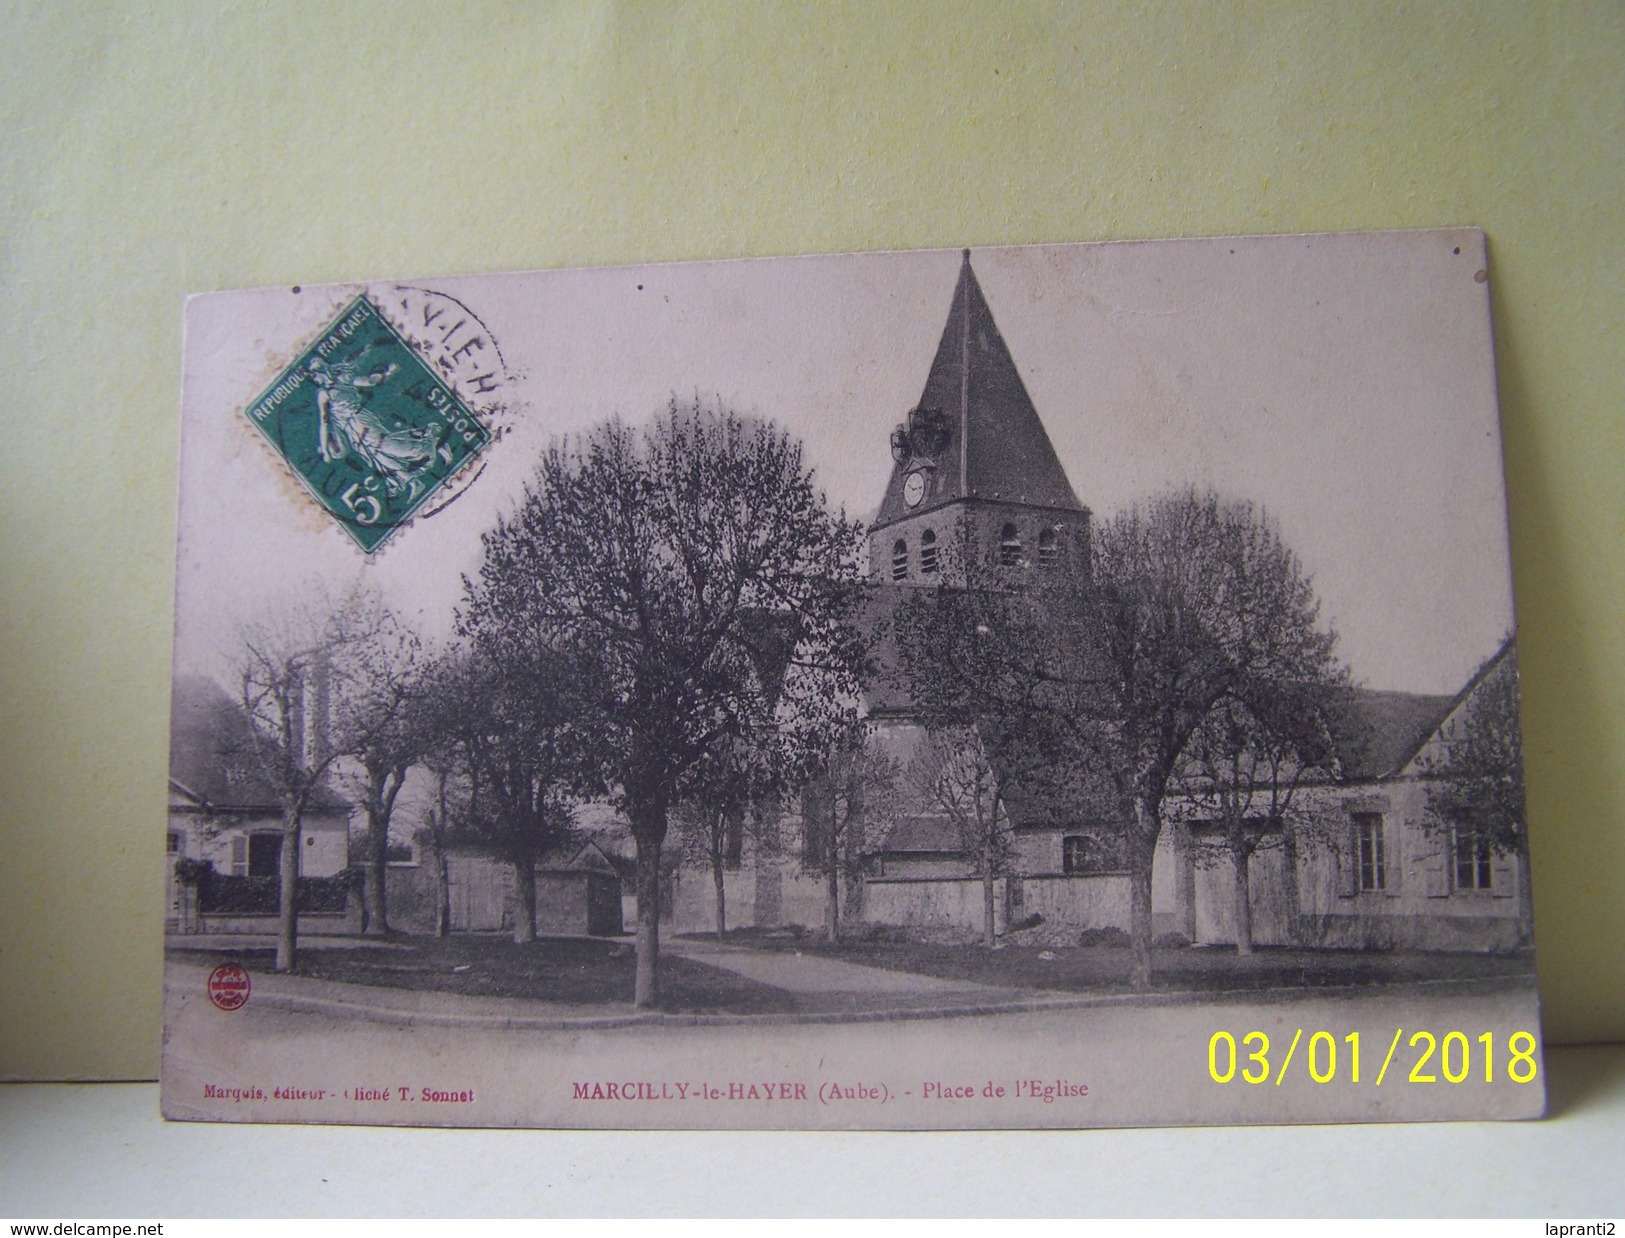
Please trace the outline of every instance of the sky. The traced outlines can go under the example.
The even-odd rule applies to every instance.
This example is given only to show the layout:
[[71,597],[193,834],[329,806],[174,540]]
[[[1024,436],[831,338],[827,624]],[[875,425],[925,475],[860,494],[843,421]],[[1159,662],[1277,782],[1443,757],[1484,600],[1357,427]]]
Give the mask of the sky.
[[[984,294],[1076,492],[1100,522],[1138,501],[1193,484],[1257,503],[1272,516],[1310,574],[1356,680],[1372,688],[1454,693],[1513,627],[1505,507],[1483,241],[1474,230],[976,249],[971,260]],[[776,420],[804,441],[807,461],[832,503],[865,520],[880,502],[891,466],[887,435],[919,397],[945,321],[962,255],[956,250],[485,275],[366,286],[379,303],[423,303],[423,288],[458,299],[501,353],[500,435],[458,500],[404,528],[369,559],[306,494],[241,412],[362,286],[209,293],[187,303],[175,670],[224,676],[245,626],[301,596],[340,596],[361,581],[412,618],[430,638],[449,634],[464,575],[478,570],[481,533],[516,504],[546,445],[613,416],[643,423],[677,394]]]

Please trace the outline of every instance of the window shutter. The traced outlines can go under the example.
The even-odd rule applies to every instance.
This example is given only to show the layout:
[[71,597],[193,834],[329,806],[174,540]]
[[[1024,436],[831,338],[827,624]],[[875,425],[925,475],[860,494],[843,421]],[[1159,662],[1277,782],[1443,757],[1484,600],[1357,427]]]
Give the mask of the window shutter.
[[1392,897],[1398,897],[1406,885],[1406,870],[1410,866],[1404,846],[1405,842],[1403,824],[1396,814],[1385,814],[1382,825],[1384,848],[1386,860],[1384,893]]
[[1492,857],[1491,877],[1492,881],[1491,890],[1492,896],[1498,898],[1511,898],[1517,896],[1517,885],[1516,864],[1520,861],[1509,855],[1497,854]]
[[248,850],[248,841],[246,836],[239,834],[231,838],[231,875],[236,876],[245,876],[247,872]]
[[1449,865],[1451,857],[1450,837],[1441,831],[1432,833],[1424,838],[1422,845],[1428,849],[1419,858],[1423,880],[1423,892],[1427,898],[1447,898],[1451,892]]

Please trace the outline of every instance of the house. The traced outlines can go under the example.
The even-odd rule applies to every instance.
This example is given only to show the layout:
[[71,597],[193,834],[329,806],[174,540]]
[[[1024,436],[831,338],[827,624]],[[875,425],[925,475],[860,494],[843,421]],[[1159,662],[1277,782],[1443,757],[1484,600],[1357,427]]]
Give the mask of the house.
[[1426,706],[1439,698],[1413,698],[1407,717],[1393,718],[1403,707],[1396,694],[1367,694],[1363,707],[1375,716],[1367,732],[1376,736],[1361,764],[1350,763],[1337,783],[1313,790],[1328,842],[1326,857],[1306,860],[1300,873],[1300,919],[1288,930],[1296,941],[1331,947],[1449,949],[1507,949],[1520,944],[1527,931],[1528,910],[1527,857],[1495,847],[1488,832],[1447,825],[1429,815],[1429,795],[1445,777],[1443,761],[1465,733],[1469,713],[1498,691],[1516,693],[1516,650],[1510,637],[1480,668],[1458,694],[1429,715]]
[[[198,908],[188,906],[185,887],[176,878],[177,860],[207,860],[221,877],[277,879],[284,837],[281,806],[275,791],[244,759],[248,739],[247,722],[240,706],[211,679],[185,676],[176,682],[172,707],[168,821],[166,835],[166,923],[174,929],[186,921],[193,928]],[[298,872],[302,878],[333,878],[347,866],[350,804],[325,786],[317,788],[304,812]]]

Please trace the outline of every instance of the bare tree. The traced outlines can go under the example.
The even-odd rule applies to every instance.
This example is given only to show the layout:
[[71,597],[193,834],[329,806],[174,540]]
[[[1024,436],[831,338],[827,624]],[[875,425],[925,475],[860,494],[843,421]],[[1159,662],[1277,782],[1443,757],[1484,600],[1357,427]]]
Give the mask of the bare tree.
[[966,587],[925,592],[899,611],[897,637],[913,698],[933,725],[973,728],[1008,803],[1013,786],[1051,817],[1115,819],[1131,876],[1131,983],[1149,987],[1152,961],[1152,868],[1167,794],[1186,757],[1187,747],[1219,702],[1233,697],[1259,716],[1274,717],[1291,702],[1290,688],[1316,648],[1329,658],[1329,639],[1313,632],[1313,593],[1269,520],[1250,505],[1188,490],[1131,508],[1097,529],[1090,571],[1055,573],[992,570],[967,556]]
[[819,766],[804,782],[801,797],[804,827],[811,846],[808,860],[824,876],[826,892],[824,936],[833,945],[841,940],[843,887],[850,905],[856,905],[863,855],[883,824],[895,819],[901,806],[902,771],[898,763],[874,744],[865,727],[855,724],[830,743]]
[[981,879],[983,898],[983,945],[991,949],[996,945],[996,878],[1008,872],[1015,847],[1000,779],[985,745],[974,730],[929,731],[924,751],[909,768],[909,780],[917,796],[943,812],[953,824],[957,842],[973,862],[975,874]]
[[434,933],[439,937],[449,936],[452,922],[448,854],[454,835],[472,832],[473,775],[469,760],[468,737],[479,729],[480,714],[466,649],[449,649],[426,661],[419,677],[424,689],[417,698],[417,725],[424,739],[421,762],[433,781],[433,798],[415,839],[431,856],[435,881]]
[[375,606],[360,626],[365,634],[351,645],[346,659],[347,673],[336,712],[344,721],[342,732],[346,749],[341,755],[353,758],[356,767],[340,779],[354,792],[365,817],[364,909],[366,934],[387,935],[387,865],[390,827],[395,804],[410,769],[419,762],[432,739],[425,727],[422,645],[417,636],[392,613]]
[[1232,686],[1210,708],[1192,733],[1177,778],[1181,788],[1218,822],[1220,846],[1229,860],[1238,955],[1253,953],[1249,863],[1263,846],[1284,850],[1290,919],[1297,913],[1298,856],[1311,820],[1295,808],[1296,793],[1306,778],[1331,778],[1337,771],[1339,721],[1348,714],[1349,675],[1335,657],[1336,633],[1322,627],[1312,583],[1268,516],[1235,507],[1232,526],[1226,530],[1224,558],[1232,582],[1216,596],[1203,622],[1223,640],[1234,671]]
[[1303,808],[1299,791],[1305,782],[1335,777],[1338,767],[1337,719],[1344,711],[1346,676],[1327,663],[1321,681],[1281,682],[1256,708],[1233,696],[1217,701],[1193,736],[1177,781],[1189,804],[1188,815],[1215,821],[1219,831],[1211,844],[1195,838],[1191,845],[1216,850],[1230,866],[1233,915],[1238,956],[1254,952],[1250,871],[1252,857],[1261,850],[1280,849],[1285,874],[1288,924],[1294,926],[1299,912],[1298,861],[1306,846],[1325,844],[1318,818]]
[[1011,853],[1010,809],[1018,796],[1036,816],[1060,821],[1101,816],[1101,691],[1087,672],[1088,639],[1081,629],[1090,615],[1086,571],[1065,579],[1038,578],[988,563],[963,541],[944,550],[960,585],[916,592],[894,615],[900,681],[926,729],[926,750],[908,772],[915,798],[948,815],[984,886],[984,944],[995,944],[994,879],[1006,870]]
[[720,941],[727,935],[726,872],[741,864],[747,815],[761,796],[772,794],[776,786],[768,756],[761,748],[733,736],[720,736],[684,779],[683,794],[674,815],[684,859],[705,865],[713,880],[716,934]]
[[332,698],[345,691],[349,652],[367,636],[359,621],[365,613],[352,607],[323,612],[299,609],[262,620],[245,631],[235,677],[237,694],[247,725],[241,752],[233,755],[265,781],[276,796],[281,810],[281,842],[279,860],[279,923],[275,965],[277,971],[291,971],[297,962],[297,885],[304,812],[325,784],[335,759],[363,736],[358,730],[334,743]]
[[[642,1007],[657,1003],[661,850],[686,776],[720,738],[756,732],[773,720],[779,696],[774,670],[779,634],[786,625],[794,632],[791,661],[818,664],[834,676],[857,677],[846,620],[858,554],[857,528],[828,510],[793,440],[770,424],[675,400],[654,425],[640,432],[615,421],[548,450],[518,512],[485,535],[485,561],[470,588],[469,621],[484,628],[541,632],[592,661],[598,685],[583,723],[595,764],[630,823],[637,850],[638,942],[635,1000]],[[763,624],[763,615],[788,622]]]
[[448,855],[455,812],[455,768],[451,763],[438,761],[431,757],[424,762],[434,781],[434,801],[425,813],[424,822],[415,839],[429,854],[433,865],[435,908],[433,921],[435,937],[449,937],[452,924]]

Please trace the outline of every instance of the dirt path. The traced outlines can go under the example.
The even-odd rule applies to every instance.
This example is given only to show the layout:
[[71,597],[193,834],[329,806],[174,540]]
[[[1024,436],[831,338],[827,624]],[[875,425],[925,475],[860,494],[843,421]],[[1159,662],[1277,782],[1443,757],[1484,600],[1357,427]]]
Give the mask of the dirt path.
[[669,938],[661,944],[666,951],[734,973],[755,982],[798,993],[813,994],[843,993],[862,994],[928,994],[989,998],[1033,998],[1032,990],[1017,990],[874,967],[798,952],[762,952],[699,938]]

